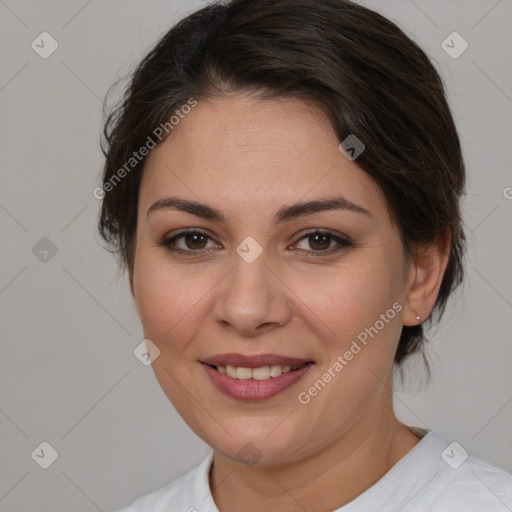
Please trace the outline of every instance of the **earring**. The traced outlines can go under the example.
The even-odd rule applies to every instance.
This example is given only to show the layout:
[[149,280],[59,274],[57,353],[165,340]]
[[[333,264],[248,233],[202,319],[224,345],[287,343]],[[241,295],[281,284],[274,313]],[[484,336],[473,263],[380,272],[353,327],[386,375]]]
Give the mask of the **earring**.
[[419,321],[421,320],[420,316],[416,313],[416,320]]

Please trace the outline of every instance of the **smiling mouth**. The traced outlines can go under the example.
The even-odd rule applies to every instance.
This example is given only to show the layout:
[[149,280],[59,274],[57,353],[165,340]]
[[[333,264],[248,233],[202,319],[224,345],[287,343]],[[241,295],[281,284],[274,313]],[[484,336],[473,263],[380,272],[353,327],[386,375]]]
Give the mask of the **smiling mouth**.
[[296,371],[310,363],[310,362],[299,365],[274,365],[251,368],[247,367],[228,365],[224,366],[220,365],[208,365],[219,373],[238,380],[265,380],[279,377],[284,374]]
[[313,360],[295,358],[290,356],[273,354],[258,354],[252,355],[231,353],[229,354],[221,354],[199,361],[216,388],[224,394],[234,399],[246,401],[265,400],[277,395],[297,383],[315,364]]

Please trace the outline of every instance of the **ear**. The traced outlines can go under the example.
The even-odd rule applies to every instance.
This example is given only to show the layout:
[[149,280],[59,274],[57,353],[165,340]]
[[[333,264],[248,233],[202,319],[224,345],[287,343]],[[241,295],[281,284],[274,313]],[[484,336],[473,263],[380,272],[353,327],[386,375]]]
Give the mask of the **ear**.
[[[429,245],[422,245],[416,248],[416,253],[412,262],[409,274],[409,283],[408,290],[405,301],[405,309],[403,317],[403,325],[408,326],[414,326],[419,324],[429,316],[435,304],[446,268],[449,260],[451,236],[450,230],[446,229],[445,233],[439,237],[436,241]],[[416,317],[416,314],[420,317],[419,321]]]

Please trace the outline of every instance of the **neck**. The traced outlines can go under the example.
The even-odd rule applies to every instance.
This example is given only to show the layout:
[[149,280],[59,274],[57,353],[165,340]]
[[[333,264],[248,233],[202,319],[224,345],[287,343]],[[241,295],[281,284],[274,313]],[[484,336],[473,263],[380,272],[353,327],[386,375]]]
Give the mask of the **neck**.
[[349,503],[378,481],[394,465],[419,442],[419,438],[395,418],[390,402],[377,414],[367,415],[349,430],[317,452],[293,463],[249,467],[228,458],[218,452],[214,451],[214,463],[210,476],[210,487],[217,506],[222,512],[238,511],[242,509],[247,512],[266,510],[279,510],[283,512],[295,512],[300,509],[320,511],[331,511]]

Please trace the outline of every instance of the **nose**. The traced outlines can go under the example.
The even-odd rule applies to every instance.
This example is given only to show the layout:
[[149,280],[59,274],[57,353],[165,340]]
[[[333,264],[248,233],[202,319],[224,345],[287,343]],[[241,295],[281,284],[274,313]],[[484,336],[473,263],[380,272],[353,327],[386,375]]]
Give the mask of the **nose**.
[[291,299],[292,294],[280,278],[277,271],[271,267],[264,251],[254,262],[248,263],[236,254],[234,256],[234,266],[221,282],[215,299],[214,312],[215,320],[224,327],[229,327],[241,335],[253,337],[284,325],[290,320],[292,312]]

